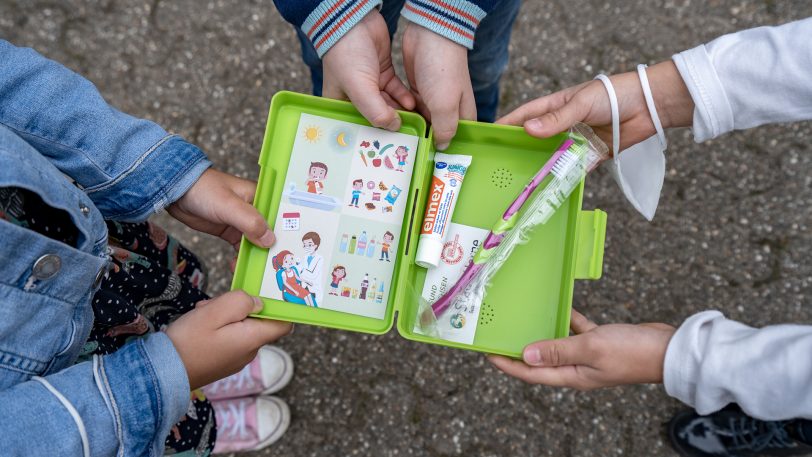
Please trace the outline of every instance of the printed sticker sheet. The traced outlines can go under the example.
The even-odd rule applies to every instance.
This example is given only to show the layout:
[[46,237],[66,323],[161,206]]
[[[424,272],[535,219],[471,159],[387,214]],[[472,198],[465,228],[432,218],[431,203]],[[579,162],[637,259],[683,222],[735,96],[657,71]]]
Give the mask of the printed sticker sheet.
[[261,296],[302,305],[382,319],[387,308],[395,258],[408,196],[418,137],[302,113],[299,123],[278,212],[273,225],[278,242],[270,249],[260,292]]
[[[438,266],[428,270],[423,287],[422,298],[432,304],[442,297],[448,289],[452,287],[462,275],[465,269],[472,261],[480,245],[488,233],[487,229],[451,223]],[[468,303],[466,304],[455,304],[439,317],[437,328],[442,339],[459,343],[470,344],[474,343],[478,321],[481,310],[481,303]],[[417,333],[422,333],[419,323],[416,323],[413,330]]]

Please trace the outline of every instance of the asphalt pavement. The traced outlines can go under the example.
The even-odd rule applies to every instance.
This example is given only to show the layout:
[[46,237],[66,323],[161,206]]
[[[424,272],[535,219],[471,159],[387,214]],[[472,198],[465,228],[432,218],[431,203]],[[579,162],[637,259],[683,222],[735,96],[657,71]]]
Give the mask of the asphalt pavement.
[[[574,306],[599,323],[660,321],[675,324],[703,309],[719,309],[729,317],[757,326],[784,322],[811,323],[812,284],[812,126],[809,122],[734,133],[698,146],[687,129],[670,132],[666,182],[655,221],[648,223],[625,202],[606,170],[599,170],[587,179],[584,207],[604,209],[609,215],[603,279],[576,283]],[[363,455],[386,456],[672,456],[662,426],[682,406],[657,386],[622,387],[590,392],[525,385],[498,372],[479,354],[413,343],[396,335],[374,336],[302,326],[280,344],[294,356],[297,373],[291,385],[279,394],[292,406],[293,424],[279,444],[253,455],[328,456]],[[110,102],[124,111],[152,119],[203,147],[219,169],[254,179],[270,98],[279,90],[310,92],[309,80],[292,27],[283,21],[270,0],[78,1],[0,0],[0,37],[33,48],[90,78]],[[614,73],[632,70],[638,62],[653,63],[725,33],[756,26],[777,24],[812,15],[812,2],[797,0],[730,1],[652,0],[605,1],[546,0],[525,2],[515,26],[509,67],[503,79],[502,114],[536,97],[592,78],[598,72]],[[220,294],[229,288],[232,249],[216,239],[193,233],[163,214],[157,219],[208,262],[211,272],[210,293]]]

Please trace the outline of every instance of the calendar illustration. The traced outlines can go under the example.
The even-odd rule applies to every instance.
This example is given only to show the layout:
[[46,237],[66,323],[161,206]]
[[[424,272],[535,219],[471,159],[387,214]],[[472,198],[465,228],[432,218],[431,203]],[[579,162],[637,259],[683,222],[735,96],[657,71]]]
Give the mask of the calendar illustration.
[[296,212],[287,212],[282,214],[282,229],[285,231],[300,231],[300,213]]

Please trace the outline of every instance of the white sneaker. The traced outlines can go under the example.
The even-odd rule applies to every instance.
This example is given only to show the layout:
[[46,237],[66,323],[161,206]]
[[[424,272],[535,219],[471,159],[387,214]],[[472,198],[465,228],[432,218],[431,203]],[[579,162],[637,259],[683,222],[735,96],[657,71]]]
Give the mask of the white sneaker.
[[256,357],[239,372],[202,388],[205,395],[211,400],[218,400],[244,397],[261,394],[272,394],[284,388],[290,381],[293,375],[293,362],[289,354],[277,347],[267,345],[260,348]]
[[243,451],[254,451],[262,449],[272,444],[281,438],[290,425],[290,410],[286,403],[277,397],[269,396],[252,397],[215,401],[211,402],[214,411],[217,424],[217,435],[213,453],[218,454]]

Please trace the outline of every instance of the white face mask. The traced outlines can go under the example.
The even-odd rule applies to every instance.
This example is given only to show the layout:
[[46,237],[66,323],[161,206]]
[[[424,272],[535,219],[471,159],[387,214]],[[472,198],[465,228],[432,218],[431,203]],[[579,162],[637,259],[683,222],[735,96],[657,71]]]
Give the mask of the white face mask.
[[306,253],[310,255],[312,255],[315,251],[315,245],[310,243],[306,243],[308,244],[303,244],[303,248]]
[[667,147],[667,141],[655,107],[645,70],[646,66],[641,64],[637,68],[645,99],[657,134],[622,151],[619,151],[620,135],[618,101],[611,83],[606,75],[599,75],[595,78],[603,82],[609,96],[612,113],[613,145],[614,156],[610,169],[615,180],[627,199],[647,220],[651,221],[655,215],[664,181],[665,173],[665,157],[664,152]]
[[655,135],[620,152],[615,154],[610,167],[613,177],[627,199],[647,220],[651,221],[655,215],[664,181],[665,171],[665,157],[664,152],[667,146]]

